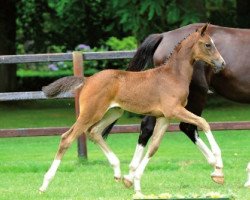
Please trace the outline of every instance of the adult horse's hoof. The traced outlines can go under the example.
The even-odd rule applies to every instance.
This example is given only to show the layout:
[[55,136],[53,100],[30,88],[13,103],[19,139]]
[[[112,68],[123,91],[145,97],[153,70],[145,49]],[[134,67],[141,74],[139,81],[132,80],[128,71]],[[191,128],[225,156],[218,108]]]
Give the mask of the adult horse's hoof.
[[211,176],[212,180],[217,183],[220,184],[224,184],[224,176]]
[[130,188],[133,184],[133,182],[125,177],[123,177],[123,183],[126,188]]
[[114,177],[115,182],[117,182],[117,183],[121,181],[121,177]]

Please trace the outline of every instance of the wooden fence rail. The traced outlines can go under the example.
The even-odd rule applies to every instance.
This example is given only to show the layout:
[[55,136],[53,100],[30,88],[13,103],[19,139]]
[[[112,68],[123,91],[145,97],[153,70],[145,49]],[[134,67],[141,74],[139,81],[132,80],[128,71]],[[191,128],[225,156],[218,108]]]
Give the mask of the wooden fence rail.
[[[22,137],[43,136],[49,136],[60,135],[67,131],[70,127],[48,127],[44,128],[30,128],[8,129],[0,129],[0,138],[15,137]],[[209,123],[210,125],[212,130],[249,130],[250,128],[250,122],[246,121],[242,121],[240,122],[213,122]],[[140,129],[140,125],[138,124],[132,124],[128,125],[115,125],[111,131],[112,134],[129,133],[139,133]],[[167,132],[174,132],[179,131],[179,125],[175,123],[170,125]]]
[[[16,55],[6,55],[0,56],[0,64],[7,64],[24,63],[28,63],[49,62],[70,61],[74,60],[73,59],[73,54],[71,53],[55,53],[51,54],[36,54]],[[83,60],[94,60],[119,59],[132,58],[135,52],[136,51],[109,51],[107,52],[84,52],[83,56]]]
[[[132,58],[135,52],[136,51],[110,51],[108,52],[86,52],[79,57],[79,52],[68,53],[46,54],[39,54],[17,55],[6,55],[0,56],[0,64],[28,63],[49,62],[69,61],[73,61],[73,65],[74,75],[78,76],[82,76],[82,71],[84,60],[91,60],[114,59],[119,59]],[[48,128],[30,128],[8,129],[0,129],[0,137],[12,137],[35,136],[43,136],[60,135],[66,131],[69,127],[50,127]],[[20,92],[0,93],[0,101],[8,101],[31,100],[46,99],[43,93],[39,91],[34,91],[32,92]],[[250,129],[250,122],[220,122],[216,123],[210,123],[212,130],[243,130]],[[139,125],[117,125],[112,129],[111,133],[118,133],[139,132]],[[78,155],[81,156],[87,157],[86,140],[85,138],[79,138],[78,141]],[[177,123],[170,126],[169,131],[175,131],[179,130]],[[75,97],[71,94],[67,93],[56,98],[70,98]],[[77,101],[75,101],[76,105],[76,115],[78,112]]]

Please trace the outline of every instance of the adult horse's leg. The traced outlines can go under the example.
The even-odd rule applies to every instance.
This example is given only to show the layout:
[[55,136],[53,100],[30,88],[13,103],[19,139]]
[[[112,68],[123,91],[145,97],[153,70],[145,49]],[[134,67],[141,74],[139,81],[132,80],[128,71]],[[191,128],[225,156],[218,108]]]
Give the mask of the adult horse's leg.
[[246,170],[248,175],[248,177],[247,181],[244,186],[250,188],[250,162],[249,162]]
[[209,164],[213,166],[215,170],[211,175],[212,179],[216,182],[220,184],[223,184],[224,180],[223,172],[222,171],[223,165],[221,155],[221,151],[217,143],[214,138],[209,125],[206,121],[206,120],[200,117],[195,115],[184,108],[180,107],[181,108],[176,109],[174,116],[182,121],[193,124],[199,127],[204,131],[207,138],[211,146],[212,152],[210,150],[201,139],[197,137],[196,139],[202,152],[206,157],[209,163]]
[[104,153],[114,170],[114,177],[116,181],[119,181],[121,178],[120,162],[116,155],[115,155],[105,142],[101,134],[106,127],[118,119],[123,114],[123,110],[119,108],[112,108],[105,114],[101,121],[100,121],[92,127],[90,131],[87,134],[88,138],[97,144],[99,144],[98,145]]
[[137,168],[134,174],[134,188],[135,192],[139,195],[141,194],[141,190],[140,181],[145,168],[149,161],[158,149],[159,146],[163,136],[164,136],[165,131],[166,131],[169,124],[169,120],[165,118],[166,117],[156,118],[156,124],[154,130],[152,139],[147,152]]
[[139,136],[138,143],[135,150],[132,160],[129,165],[129,173],[128,175],[124,175],[123,181],[125,186],[128,187],[132,186],[133,182],[133,179],[135,171],[140,163],[144,154],[144,150],[147,143],[151,136],[152,136],[153,132],[156,122],[156,118],[151,116],[147,116],[145,117],[144,117],[141,123],[141,132]]

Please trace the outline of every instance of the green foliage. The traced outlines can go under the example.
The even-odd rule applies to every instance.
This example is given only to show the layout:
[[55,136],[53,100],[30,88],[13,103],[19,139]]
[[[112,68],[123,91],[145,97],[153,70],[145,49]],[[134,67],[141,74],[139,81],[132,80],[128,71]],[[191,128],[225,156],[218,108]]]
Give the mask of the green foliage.
[[[125,31],[130,31],[140,40],[144,39],[148,35],[152,33],[159,32],[163,32],[177,28],[191,23],[202,22],[210,22],[223,25],[221,18],[224,20],[226,19],[226,24],[231,22],[231,26],[234,26],[234,19],[236,7],[235,5],[236,0],[221,0],[217,1],[209,0],[194,0],[190,1],[172,0],[143,0],[145,1],[137,0],[132,1],[126,0],[122,1],[122,3],[118,0],[112,0],[112,6],[116,11],[116,15],[120,23]],[[217,15],[216,19],[212,16]]]
[[111,50],[115,50],[119,51],[126,50],[133,50],[137,48],[137,42],[135,37],[130,36],[128,37],[122,38],[121,40],[115,37],[110,37],[105,43]]
[[111,36],[123,36],[121,29],[114,17],[113,10],[110,10],[107,2],[100,0],[84,0],[86,1],[78,0],[43,0],[39,1],[29,0],[21,0],[17,2],[17,30],[17,44],[24,44],[22,48],[20,48],[25,50],[19,52],[34,53],[49,52],[53,51],[50,46],[62,46],[64,50],[73,50],[77,44],[84,43],[93,46],[100,46],[103,40],[105,40]]

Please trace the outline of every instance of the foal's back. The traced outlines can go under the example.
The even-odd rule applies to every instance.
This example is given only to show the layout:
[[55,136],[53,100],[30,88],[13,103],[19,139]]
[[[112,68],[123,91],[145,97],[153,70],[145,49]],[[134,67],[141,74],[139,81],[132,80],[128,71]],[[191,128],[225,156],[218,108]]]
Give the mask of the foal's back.
[[179,82],[172,72],[170,67],[164,66],[166,67],[152,69],[141,72],[131,72],[119,70],[105,70],[98,73],[92,76],[87,79],[81,93],[81,99],[84,101],[89,101],[91,96],[91,101],[97,100],[101,98],[105,98],[105,102],[107,102],[108,106],[118,106],[126,110],[135,112],[141,114],[159,115],[160,116],[162,115],[161,111],[161,103],[168,101],[173,103],[171,104],[176,104],[176,94],[178,90],[177,86]]

